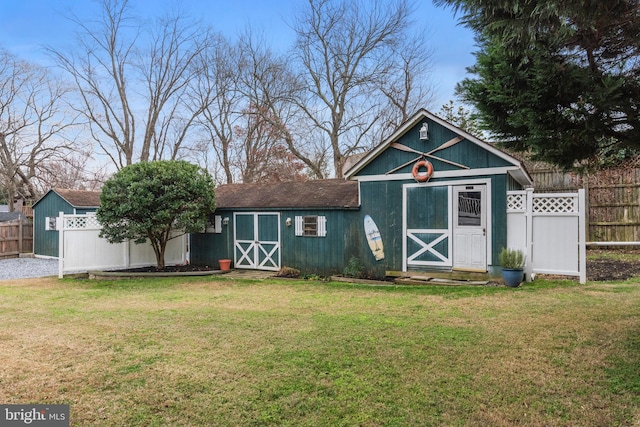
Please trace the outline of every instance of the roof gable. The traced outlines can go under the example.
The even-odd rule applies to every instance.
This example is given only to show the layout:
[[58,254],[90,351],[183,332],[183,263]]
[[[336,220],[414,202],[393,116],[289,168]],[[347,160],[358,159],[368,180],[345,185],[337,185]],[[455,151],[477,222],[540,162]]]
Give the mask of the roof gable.
[[[345,172],[346,179],[357,179],[365,175],[392,175],[401,171],[410,171],[411,165],[423,155],[433,164],[437,171],[458,171],[500,167],[507,171],[523,186],[531,185],[532,181],[522,163],[517,159],[448,122],[424,109],[422,109],[399,127],[393,134],[358,161]],[[421,141],[418,136],[421,123],[429,123],[429,141]],[[384,171],[380,165],[374,166],[378,158],[384,158]]]
[[316,180],[301,182],[228,184],[217,187],[215,191],[217,208],[355,208],[359,206],[358,197],[358,186],[356,182],[339,179],[330,179],[326,180]]

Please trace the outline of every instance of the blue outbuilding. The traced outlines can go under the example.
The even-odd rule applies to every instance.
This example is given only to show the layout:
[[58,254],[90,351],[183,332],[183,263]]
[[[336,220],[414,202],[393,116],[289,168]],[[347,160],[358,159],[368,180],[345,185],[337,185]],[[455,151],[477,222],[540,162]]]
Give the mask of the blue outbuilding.
[[33,205],[34,219],[34,253],[36,256],[49,257],[58,257],[59,238],[58,233],[58,223],[57,219],[61,211],[67,214],[83,214],[96,212],[100,203],[100,192],[96,191],[63,189],[56,188],[50,190]]
[[192,235],[191,259],[193,263],[215,265],[222,258],[231,259],[235,268],[277,270],[284,266],[296,268],[307,274],[327,275],[341,273],[349,260],[354,257],[364,263],[366,275],[372,277],[403,274],[413,271],[473,272],[498,275],[498,253],[507,243],[507,191],[532,187],[531,178],[519,160],[423,109],[404,123],[388,138],[364,156],[346,171],[343,179],[312,181],[298,183],[242,184],[223,185],[216,189],[217,208],[208,233]]

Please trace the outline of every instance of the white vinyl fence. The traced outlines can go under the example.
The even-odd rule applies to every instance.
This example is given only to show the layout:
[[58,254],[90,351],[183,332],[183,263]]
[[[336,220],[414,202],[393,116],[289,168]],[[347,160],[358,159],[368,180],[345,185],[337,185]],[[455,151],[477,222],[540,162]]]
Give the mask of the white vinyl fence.
[[527,280],[531,280],[533,273],[578,276],[581,284],[586,282],[586,248],[585,193],[583,189],[569,193],[535,193],[529,189],[524,191],[512,191],[507,193],[507,243],[509,248],[523,250],[527,256]]
[[[118,269],[156,265],[156,258],[152,246],[148,242],[140,244],[130,241],[117,244],[111,244],[105,239],[99,237],[101,226],[97,220],[95,214],[79,215],[66,215],[60,212],[59,219],[59,277],[63,278],[64,274],[84,272],[91,270]],[[183,264],[187,258],[187,235],[181,234],[170,240],[167,245],[165,255],[165,261],[167,265]]]

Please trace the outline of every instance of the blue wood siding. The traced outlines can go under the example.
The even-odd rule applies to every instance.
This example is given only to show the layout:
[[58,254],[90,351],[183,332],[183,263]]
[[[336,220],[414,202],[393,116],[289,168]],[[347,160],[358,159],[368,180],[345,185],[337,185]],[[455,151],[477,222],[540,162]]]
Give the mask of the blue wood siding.
[[[361,231],[355,227],[355,220],[359,212],[351,210],[328,209],[324,210],[308,209],[310,210],[280,210],[280,230],[281,266],[299,269],[304,274],[315,274],[326,276],[342,273],[344,267],[352,255],[357,255]],[[191,263],[198,265],[218,266],[218,259],[233,258],[234,231],[233,226],[233,210],[217,210],[214,214],[230,218],[228,225],[223,226],[222,233],[200,233],[191,235]],[[295,216],[326,216],[327,235],[324,237],[295,235]],[[238,237],[242,239],[253,239],[253,219],[247,216],[237,215]],[[273,217],[264,216],[259,225],[260,239],[269,240],[275,239],[277,232],[277,224],[272,223]],[[288,217],[291,221],[291,226],[286,225]],[[272,212],[256,210],[252,212]]]
[[52,230],[46,230],[45,222],[47,217],[57,217],[61,211],[67,214],[73,214],[74,210],[72,206],[57,194],[54,192],[49,192],[40,200],[34,208],[34,254],[45,256],[58,257],[59,251],[59,235],[58,231]]
[[[365,265],[367,274],[372,277],[384,277],[386,270],[400,270],[402,266],[402,235],[403,227],[402,212],[403,208],[402,193],[402,187],[403,181],[379,181],[375,182],[360,182],[361,206],[357,222],[360,245],[359,257]],[[385,256],[384,260],[376,260],[368,246],[364,232],[364,218],[367,215],[371,216],[380,231]]]
[[220,215],[224,218],[229,218],[228,225],[222,225],[222,232],[218,234],[216,233],[198,233],[190,235],[190,255],[191,263],[197,265],[204,265],[214,267],[218,267],[218,260],[223,259],[233,259],[233,212],[219,210],[214,214]]
[[507,181],[512,179],[506,175],[497,175],[492,177],[492,191],[491,195],[492,211],[492,218],[490,218],[492,226],[492,246],[491,263],[488,269],[495,274],[499,274],[500,267],[499,264],[499,253],[502,247],[506,246],[507,238],[507,218],[506,214],[507,204]]
[[[402,241],[403,243],[402,192],[403,184],[415,184],[412,180],[360,182],[361,207],[358,222],[361,244],[359,257],[363,260],[370,275],[380,277],[384,276],[385,270],[402,270],[403,262]],[[488,196],[491,203],[491,216],[492,244],[491,262],[489,266],[489,271],[497,269],[500,249],[506,244],[506,202],[507,182],[512,179],[505,174],[499,175],[480,175],[453,180],[448,178],[448,182],[454,181],[463,184],[470,179],[489,179],[491,183],[491,192]],[[443,186],[425,187],[430,189],[420,197],[408,197],[408,209],[413,213],[407,217],[410,222],[407,226],[411,229],[419,223],[428,224],[429,228],[447,228],[447,220],[449,204],[446,192],[448,188]],[[365,215],[370,215],[379,227],[384,246],[385,260],[376,261],[366,243],[361,224]],[[436,249],[445,252],[447,243],[442,242]],[[435,184],[437,179],[429,182]]]
[[356,238],[356,231],[352,227],[356,212],[344,210],[298,210],[282,212],[282,222],[289,218],[295,223],[295,216],[326,216],[327,237],[303,236],[295,236],[294,225],[282,228],[281,242],[282,246],[282,262],[283,266],[296,268],[307,274],[315,273],[324,276],[341,274],[351,255],[355,253],[358,242]]

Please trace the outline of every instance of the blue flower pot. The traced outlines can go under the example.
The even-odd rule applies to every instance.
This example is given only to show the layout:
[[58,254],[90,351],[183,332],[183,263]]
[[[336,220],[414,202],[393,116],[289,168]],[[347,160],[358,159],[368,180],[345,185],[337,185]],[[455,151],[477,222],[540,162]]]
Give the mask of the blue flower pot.
[[504,282],[506,286],[513,287],[518,287],[524,278],[524,269],[506,269],[502,268],[502,277]]

